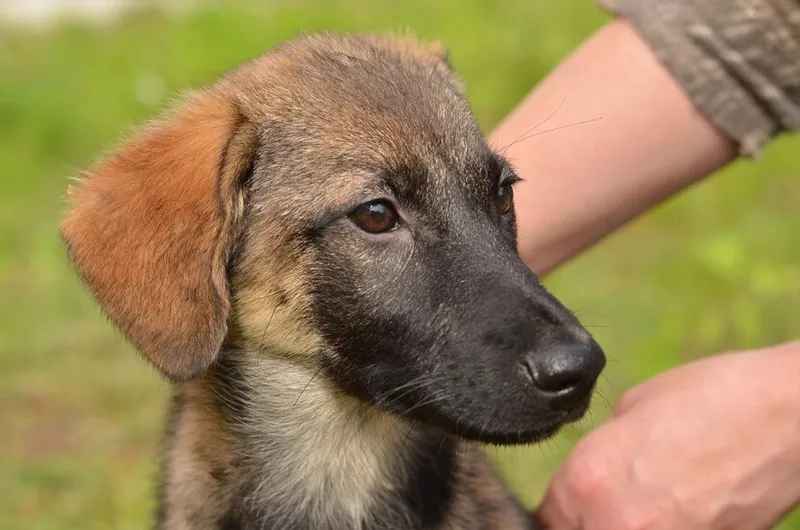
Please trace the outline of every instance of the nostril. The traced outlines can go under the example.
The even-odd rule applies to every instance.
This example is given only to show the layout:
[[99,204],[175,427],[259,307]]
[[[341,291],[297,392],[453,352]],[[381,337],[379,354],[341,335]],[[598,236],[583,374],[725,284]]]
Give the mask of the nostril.
[[581,381],[580,375],[568,373],[544,374],[537,370],[535,364],[529,358],[524,361],[520,362],[520,370],[524,377],[529,382],[544,390],[551,392],[558,393],[580,385]]
[[536,380],[537,378],[535,369],[530,359],[529,358],[520,362],[520,370],[523,376],[527,379],[529,383],[536,384]]
[[565,374],[564,378],[556,378],[549,382],[549,386],[548,391],[556,393],[568,392],[569,391],[580,386],[582,382],[580,376],[572,374]]
[[529,353],[521,364],[525,378],[540,390],[548,393],[562,395],[574,393],[590,388],[594,383],[605,363],[605,358],[601,349],[595,344],[576,344],[572,345],[561,345],[541,351]]

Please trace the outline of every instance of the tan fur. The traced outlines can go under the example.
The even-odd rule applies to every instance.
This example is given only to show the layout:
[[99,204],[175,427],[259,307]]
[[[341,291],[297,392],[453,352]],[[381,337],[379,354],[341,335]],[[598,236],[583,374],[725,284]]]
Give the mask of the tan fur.
[[234,299],[235,312],[233,316],[234,327],[240,335],[238,338],[260,349],[279,351],[311,362],[320,340],[314,327],[305,317],[308,305],[308,297],[303,279],[302,257],[278,241],[264,240],[262,249],[257,252],[247,252],[250,258],[262,264],[265,268],[259,271],[246,269],[234,279]]
[[[390,481],[388,475],[393,457],[407,431],[401,428],[401,421],[372,409],[335,389],[325,378],[315,377],[311,370],[304,371],[289,361],[278,359],[262,359],[256,366],[258,373],[251,374],[258,385],[256,392],[256,409],[260,411],[260,424],[240,426],[250,432],[254,445],[248,448],[251,465],[262,466],[269,479],[258,485],[252,493],[251,503],[258,505],[263,498],[285,497],[286,514],[281,514],[287,521],[293,518],[293,512],[314,512],[317,520],[324,521],[343,511],[354,520],[360,520],[366,512],[370,503]],[[259,443],[259,432],[268,432],[272,437]],[[358,474],[351,474],[352,469],[360,470]],[[274,436],[284,441],[276,443]],[[280,373],[280,378],[269,376]]]
[[[241,467],[263,467],[264,480],[252,494],[250,501],[256,507],[262,498],[286,496],[284,519],[290,522],[295,512],[314,512],[316,520],[325,521],[343,508],[358,521],[373,502],[388,492],[394,483],[389,477],[401,446],[413,443],[416,432],[412,424],[371,408],[343,395],[323,379],[313,377],[313,373],[299,369],[291,362],[277,358],[263,358],[251,365],[258,370],[257,408],[263,416],[259,425],[243,424],[227,428],[215,411],[208,378],[189,384],[184,395],[183,412],[176,427],[176,444],[167,449],[167,459],[174,464],[165,486],[172,516],[163,524],[164,529],[211,528],[224,515]],[[442,530],[462,530],[475,528],[497,530],[529,528],[532,520],[521,512],[478,446],[469,442],[460,442],[458,450],[459,469],[451,510]],[[245,447],[238,445],[234,433],[244,431],[257,439],[259,432],[279,433],[287,443]],[[223,470],[224,482],[211,478]],[[401,525],[397,529],[412,527]]]
[[[298,243],[298,226],[323,210],[349,204],[368,186],[367,174],[336,172],[334,160],[353,156],[374,165],[402,162],[407,151],[426,152],[435,160],[438,138],[422,135],[415,123],[406,123],[348,102],[319,97],[306,87],[298,65],[321,49],[343,61],[367,60],[377,53],[399,54],[410,68],[448,78],[442,90],[463,91],[440,46],[423,46],[412,38],[359,40],[325,35],[288,44],[247,64],[208,89],[187,99],[170,118],[153,124],[87,172],[70,195],[72,205],[61,226],[75,266],[109,316],[152,363],[171,379],[184,381],[166,448],[161,529],[218,529],[236,497],[245,494],[255,517],[269,516],[277,528],[288,528],[303,513],[326,528],[344,514],[355,523],[398,488],[397,470],[411,457],[419,429],[405,420],[374,409],[341,392],[319,373],[315,352],[325,345],[309,314],[310,293],[307,278],[316,258]],[[442,529],[528,528],[529,524],[475,446],[463,442],[458,454],[455,499]],[[281,165],[280,153],[265,152],[263,124],[278,123],[307,156],[295,159],[310,176],[288,183],[254,183],[246,197],[241,179],[258,156],[263,164]],[[220,391],[222,375],[215,363],[222,354],[237,356],[242,372],[230,375],[246,385],[247,402]],[[281,513],[258,514],[260,504],[281,499]],[[434,132],[459,145],[459,133],[445,130]],[[401,512],[391,528],[410,528]],[[298,125],[311,120],[316,124],[313,135]],[[246,407],[246,418],[236,418],[229,410]],[[466,103],[459,99],[450,104],[468,113]]]
[[[181,412],[174,426],[174,443],[166,448],[166,459],[171,464],[165,480],[165,488],[168,518],[164,520],[164,528],[211,528],[225,513],[241,479],[240,468],[261,468],[265,481],[256,486],[248,502],[257,507],[263,498],[286,497],[284,519],[291,520],[294,512],[316,512],[320,521],[344,510],[355,520],[362,518],[372,501],[390,481],[385,474],[391,468],[387,465],[408,433],[397,420],[367,407],[333,389],[325,380],[317,379],[308,384],[313,374],[300,370],[292,363],[277,358],[261,358],[254,366],[258,366],[257,407],[264,412],[259,424],[229,425],[219,414],[208,377],[188,384],[182,396]],[[287,443],[259,443],[258,438],[261,431],[281,434]],[[255,442],[245,447],[238,442],[236,434],[248,434]],[[361,471],[355,475],[347,471],[354,469]],[[308,424],[317,426],[309,431]]]

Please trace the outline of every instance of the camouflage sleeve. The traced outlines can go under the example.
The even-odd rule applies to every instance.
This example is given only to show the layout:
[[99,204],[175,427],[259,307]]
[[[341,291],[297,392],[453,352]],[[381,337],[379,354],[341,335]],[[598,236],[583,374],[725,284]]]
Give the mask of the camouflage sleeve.
[[754,156],[767,143],[782,132],[800,130],[800,0],[598,0],[601,6],[629,21],[649,44],[657,56],[691,97],[695,105],[721,129],[737,142],[743,155]]

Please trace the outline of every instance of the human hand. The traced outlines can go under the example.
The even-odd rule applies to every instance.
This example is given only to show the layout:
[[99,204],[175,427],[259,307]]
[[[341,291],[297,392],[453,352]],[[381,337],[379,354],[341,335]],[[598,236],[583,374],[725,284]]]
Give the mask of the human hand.
[[756,530],[769,528],[800,501],[800,341],[766,349],[730,353],[701,360],[659,376],[627,392],[617,406],[613,418],[581,441],[553,479],[537,515],[547,530]]

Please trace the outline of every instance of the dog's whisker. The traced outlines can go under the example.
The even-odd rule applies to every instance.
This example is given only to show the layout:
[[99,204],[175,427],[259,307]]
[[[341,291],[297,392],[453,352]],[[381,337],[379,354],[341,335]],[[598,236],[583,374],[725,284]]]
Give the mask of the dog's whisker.
[[273,310],[269,319],[264,327],[258,347],[258,351],[261,351],[264,345],[267,336],[267,332],[276,313],[278,308],[277,304]]
[[414,254],[416,247],[416,239],[412,239],[411,248],[409,252],[408,256],[405,260],[400,270],[397,275],[398,277],[402,277],[402,276],[410,262]]
[[445,443],[449,440],[451,439],[449,435],[446,435],[442,436],[442,441],[441,441],[437,450],[436,455],[438,456],[440,455]]
[[574,127],[591,123],[602,120],[602,117],[596,117],[572,123],[540,131],[535,132],[518,140],[515,143],[529,139],[544,134]]
[[[406,383],[397,386],[388,391],[377,396],[379,401],[383,401],[392,397],[399,397],[394,394],[410,388],[413,389],[417,389],[417,386],[426,384],[428,380],[425,375],[415,378]],[[406,394],[402,394],[400,397],[404,396]]]
[[556,462],[558,459],[553,448],[551,443],[551,439],[546,439],[544,445],[546,446],[551,458],[553,462]]
[[[385,402],[390,399],[395,400],[399,400],[408,395],[418,390],[424,389],[447,380],[446,378],[424,378],[420,377],[406,384],[401,385],[386,393],[378,396],[377,402]],[[401,391],[403,393],[396,394]]]
[[536,444],[536,448],[537,447],[539,451],[543,461],[550,467],[552,467],[552,463],[548,458],[547,454],[545,452],[543,443],[539,443],[541,444]]
[[565,98],[562,99],[554,111],[553,111],[548,115],[540,122],[536,124],[524,132],[515,139],[504,147],[499,150],[500,154],[505,154],[507,150],[518,142],[522,140],[528,134],[545,124],[557,114],[562,107],[565,102]]
[[485,434],[485,430],[489,423],[494,417],[500,407],[500,402],[494,406],[490,414],[488,414],[485,421],[481,427],[479,433],[480,431],[481,438]]
[[324,367],[324,366],[318,369],[312,376],[300,392],[297,397],[294,404],[296,406],[299,402],[303,394],[308,388],[314,379],[323,371]]
[[401,445],[401,446],[404,450],[411,434],[415,429],[417,426],[416,422],[412,420],[411,422]]
[[413,406],[404,411],[404,414],[409,414],[418,409],[439,402],[446,400],[449,396],[444,395],[442,396],[437,396],[430,398],[426,400],[423,400],[417,403]]
[[607,397],[606,397],[602,391],[598,390],[594,392],[596,397],[597,396],[603,403],[605,407],[607,413],[612,413],[610,412],[614,409],[611,403]]

